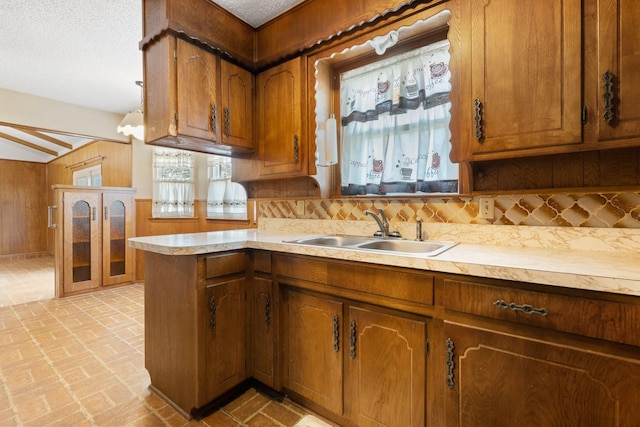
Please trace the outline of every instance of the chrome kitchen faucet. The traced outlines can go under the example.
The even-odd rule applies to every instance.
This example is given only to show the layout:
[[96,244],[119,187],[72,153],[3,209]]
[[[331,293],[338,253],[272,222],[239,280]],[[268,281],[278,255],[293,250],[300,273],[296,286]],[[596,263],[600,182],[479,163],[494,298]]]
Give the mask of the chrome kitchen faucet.
[[402,237],[398,231],[389,232],[389,223],[385,214],[383,210],[377,207],[378,212],[380,216],[376,215],[377,214],[370,210],[365,210],[364,214],[372,216],[377,223],[379,227],[379,231],[375,232],[373,236],[380,237]]

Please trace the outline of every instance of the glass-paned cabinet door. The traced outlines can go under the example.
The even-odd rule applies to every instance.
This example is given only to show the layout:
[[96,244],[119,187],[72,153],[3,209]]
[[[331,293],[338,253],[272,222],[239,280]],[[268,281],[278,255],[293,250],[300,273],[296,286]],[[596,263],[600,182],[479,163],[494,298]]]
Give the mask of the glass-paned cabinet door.
[[80,193],[65,193],[64,200],[65,217],[64,232],[64,288],[65,292],[70,292],[97,287],[99,286],[100,244],[100,234],[99,227],[100,221],[99,214],[100,200],[99,195]]
[[110,262],[110,275],[112,276],[124,274],[125,270],[125,209],[124,204],[121,200],[116,200],[104,209],[107,209],[105,216],[109,215],[109,233],[110,255],[109,264]]
[[123,282],[123,276],[130,276],[133,270],[131,263],[130,251],[127,246],[127,238],[132,235],[131,206],[131,194],[121,194],[103,193],[103,268],[104,274],[103,281],[103,285],[109,285]]

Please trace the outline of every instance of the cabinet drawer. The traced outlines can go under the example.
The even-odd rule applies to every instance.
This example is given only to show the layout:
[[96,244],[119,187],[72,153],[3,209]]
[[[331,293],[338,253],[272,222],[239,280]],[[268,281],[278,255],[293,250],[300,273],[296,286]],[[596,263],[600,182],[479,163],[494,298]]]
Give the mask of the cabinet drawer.
[[228,253],[206,256],[205,259],[205,278],[209,279],[233,274],[244,273],[246,269],[246,255],[242,252],[236,252],[234,253]]
[[274,256],[274,270],[276,275],[314,282],[323,284],[327,284],[327,262],[321,259],[315,259],[302,257],[288,256]]
[[631,298],[627,301],[615,301],[577,296],[560,295],[541,291],[526,290],[457,280],[445,280],[443,305],[446,310],[457,311],[496,319],[509,321],[571,333],[625,344],[640,345],[640,307],[640,302],[635,302]]
[[267,273],[271,273],[272,269],[271,264],[271,252],[254,251],[253,254],[254,271],[259,272]]
[[416,273],[402,269],[354,265],[335,263],[330,263],[328,271],[328,283],[332,285],[372,294],[428,305],[433,305],[433,276],[426,274]]

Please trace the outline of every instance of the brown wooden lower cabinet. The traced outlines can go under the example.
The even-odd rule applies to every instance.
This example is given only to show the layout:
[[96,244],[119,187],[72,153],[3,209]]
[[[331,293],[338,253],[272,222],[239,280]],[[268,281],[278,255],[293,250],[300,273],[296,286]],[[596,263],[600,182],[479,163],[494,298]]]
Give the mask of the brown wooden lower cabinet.
[[276,313],[277,304],[276,290],[271,275],[271,253],[262,251],[252,252],[253,276],[250,282],[251,291],[247,294],[251,295],[250,316],[252,326],[250,333],[252,346],[250,359],[251,359],[252,374],[255,379],[263,384],[275,389],[278,381],[276,367],[277,323],[278,319]]
[[640,407],[640,362],[637,327],[640,323],[640,300],[634,297],[416,270],[264,251],[232,251],[206,255],[172,256],[145,252],[145,355],[152,386],[187,414],[252,378],[343,426],[495,426],[638,426],[635,409]]
[[134,210],[133,195],[135,190],[128,188],[71,186],[53,185],[56,205],[49,208],[56,211],[55,224],[50,224],[55,230],[55,262],[56,296],[61,297],[102,289],[107,286],[129,284],[133,282],[134,263],[133,250],[127,245],[127,239],[134,236]]
[[362,427],[387,426],[425,426],[426,374],[426,321],[406,318],[399,313],[386,313],[351,305],[348,310],[348,323],[349,335],[345,340],[350,346],[345,351],[348,355],[345,371],[345,410],[347,417],[357,425]]
[[248,262],[246,252],[239,251],[205,255],[180,255],[174,256],[145,252],[145,366],[149,373],[152,388],[161,394],[187,417],[247,379],[246,354],[248,331],[246,325],[246,270]]
[[448,338],[449,360],[452,364],[446,389],[446,426],[570,426],[595,427],[638,426],[637,408],[640,404],[640,361],[602,352],[579,346],[541,340],[464,325],[445,323],[445,334]]
[[[246,336],[248,332],[246,325],[245,295],[246,279],[242,277],[206,286],[206,298],[209,322],[207,331],[206,352],[206,364],[205,375],[200,379],[204,385],[203,399],[205,402],[221,395],[247,378],[246,353]],[[236,254],[242,256],[245,254]]]
[[285,388],[338,415],[343,414],[343,350],[346,343],[341,329],[343,322],[343,303],[330,297],[310,294],[289,289],[284,295],[284,306],[286,317],[282,337],[285,364],[283,384]]

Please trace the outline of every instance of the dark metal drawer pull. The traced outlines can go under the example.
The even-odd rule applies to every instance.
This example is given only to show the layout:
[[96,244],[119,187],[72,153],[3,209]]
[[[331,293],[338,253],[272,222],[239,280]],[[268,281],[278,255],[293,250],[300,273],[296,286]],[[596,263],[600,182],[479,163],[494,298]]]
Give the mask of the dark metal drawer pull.
[[475,133],[475,137],[478,141],[482,142],[484,138],[482,126],[483,116],[483,112],[482,110],[483,106],[481,101],[477,97],[474,101],[474,111]]
[[356,324],[355,320],[351,320],[350,323],[350,356],[353,360],[356,356]]
[[454,368],[455,370],[454,352],[455,346],[453,341],[450,337],[445,341],[446,353],[446,359],[445,363],[446,369],[446,385],[451,389],[455,386],[454,379]]
[[503,300],[497,300],[492,304],[503,310],[508,309],[514,311],[520,311],[526,314],[537,314],[543,316],[547,316],[548,312],[547,308],[535,308],[530,305],[526,304],[522,305],[518,305],[514,303],[508,303]]
[[333,319],[333,347],[335,352],[339,352],[340,347],[339,346],[339,318],[337,314],[334,314]]
[[603,93],[602,97],[604,102],[603,113],[603,119],[607,124],[611,125],[615,120],[615,106],[614,83],[614,75],[608,70],[602,75],[603,85]]

